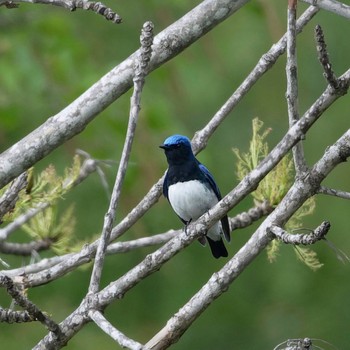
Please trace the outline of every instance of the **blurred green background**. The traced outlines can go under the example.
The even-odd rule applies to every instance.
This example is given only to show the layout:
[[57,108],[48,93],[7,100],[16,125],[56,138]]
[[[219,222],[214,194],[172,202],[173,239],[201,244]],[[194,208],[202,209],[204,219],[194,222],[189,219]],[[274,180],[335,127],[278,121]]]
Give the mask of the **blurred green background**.
[[[71,102],[102,76],[138,48],[140,28],[146,20],[154,21],[156,34],[179,18],[200,1],[148,1],[109,1],[105,3],[122,16],[124,23],[115,26],[94,13],[79,10],[72,12],[59,8],[40,5],[21,5],[19,9],[0,8],[0,142],[2,152]],[[166,168],[165,158],[158,146],[169,134],[182,133],[190,136],[205,125],[255,65],[260,56],[286,31],[286,2],[261,0],[250,3],[180,55],[147,77],[138,129],[117,215],[117,221],[135,206]],[[324,267],[314,273],[297,259],[291,246],[282,246],[277,262],[268,263],[265,252],[253,262],[227,292],[203,314],[173,348],[178,349],[271,349],[288,338],[321,338],[333,344],[339,349],[347,349],[350,341],[350,265],[340,263],[331,249],[322,242],[313,247]],[[165,323],[226,261],[213,259],[209,251],[194,243],[157,272],[126,294],[124,299],[113,304],[106,311],[107,318],[119,329],[140,342],[148,341]],[[219,128],[199,158],[212,171],[224,195],[238,183],[232,148],[248,149],[251,132],[251,120],[257,116],[273,129],[268,139],[272,148],[287,130],[287,112],[285,98],[285,55],[256,85]],[[298,38],[300,113],[304,112],[327,86],[317,59],[312,29],[318,24],[323,27],[335,73],[340,75],[350,66],[349,21],[322,10]],[[69,165],[76,149],[83,149],[97,159],[119,160],[127,123],[130,93],[128,92],[95,119],[83,132],[49,155],[36,166],[40,170],[53,163],[60,173]],[[59,322],[75,309],[86,292],[91,270],[91,266],[74,272],[57,281],[29,291],[29,297]],[[88,240],[101,230],[108,200],[97,173],[93,175],[62,200],[61,207],[75,202],[77,222],[76,233],[77,240]],[[345,96],[329,109],[309,132],[304,143],[308,164],[312,165],[323,153],[349,126],[349,97]],[[327,219],[333,224],[328,239],[350,255],[349,218],[349,203],[337,198],[318,196],[315,214],[304,219],[304,228],[314,228]],[[181,224],[163,197],[122,239],[132,239],[163,232],[171,228],[180,228]],[[39,323],[23,325],[0,324],[1,349],[20,350],[32,348],[47,332]],[[67,344],[67,349],[114,349],[119,347],[93,324],[89,324]],[[131,253],[107,257],[102,284],[118,278],[153,249],[142,249]],[[325,181],[325,185],[350,192],[348,164],[341,164]],[[231,256],[243,245],[254,231],[256,225],[233,233],[232,241],[228,248]],[[253,201],[249,197],[231,212],[232,216],[250,207]],[[19,260],[1,256],[14,267],[29,263],[27,259]],[[105,171],[111,187],[117,165]],[[10,300],[1,289],[0,304],[9,308]],[[13,240],[21,240],[19,232],[13,235]],[[307,6],[300,4],[299,13]]]

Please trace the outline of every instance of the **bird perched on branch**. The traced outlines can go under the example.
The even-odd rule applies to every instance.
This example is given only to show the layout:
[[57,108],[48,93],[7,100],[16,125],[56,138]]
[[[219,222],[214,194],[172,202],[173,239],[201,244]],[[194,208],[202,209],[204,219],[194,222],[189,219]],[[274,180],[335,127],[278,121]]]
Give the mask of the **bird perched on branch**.
[[[196,159],[192,151],[190,140],[186,137],[181,135],[174,135],[167,138],[160,147],[164,149],[167,160],[169,166],[163,184],[163,194],[168,200],[174,211],[186,226],[192,221],[196,220],[221,200],[221,195],[218,187],[213,177],[207,168]],[[205,237],[209,244],[212,253],[215,258],[224,257],[229,256],[222,240],[222,233],[228,242],[230,239],[230,229],[227,214],[219,222],[215,223],[208,231]],[[198,239],[203,244],[205,244],[205,239]]]

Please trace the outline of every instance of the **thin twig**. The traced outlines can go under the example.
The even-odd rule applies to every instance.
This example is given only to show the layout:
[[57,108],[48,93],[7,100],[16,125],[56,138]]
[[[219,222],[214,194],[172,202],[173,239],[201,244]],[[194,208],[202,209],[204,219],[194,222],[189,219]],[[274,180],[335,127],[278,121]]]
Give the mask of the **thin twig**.
[[134,350],[140,350],[145,349],[143,345],[129,338],[124,334],[113,326],[103,315],[100,311],[94,310],[89,311],[89,316],[95,323],[100,328],[113,339],[123,348]]
[[18,200],[19,192],[27,186],[27,172],[25,172],[15,179],[7,189],[3,195],[0,199],[0,224],[2,221],[2,219],[5,214],[10,211],[14,208],[17,201]]
[[[34,207],[29,209],[24,213],[20,215],[13,221],[3,228],[0,229],[0,241],[6,240],[9,236],[11,234],[39,213],[43,211],[49,207],[53,203],[49,202],[41,202]],[[64,182],[62,186],[63,190],[69,187],[74,187],[78,185],[88,177],[92,173],[97,169],[98,165],[98,161],[91,159],[86,159],[80,169],[78,174],[76,178],[67,178]]]
[[312,338],[308,338],[300,339],[302,338],[298,339],[289,339],[277,345],[273,350],[321,350],[328,349],[339,350],[336,346],[329,342],[322,339]]
[[350,192],[347,192],[339,190],[327,188],[323,186],[321,186],[318,191],[318,193],[334,196],[345,199],[350,199]]
[[15,220],[11,222],[3,228],[0,229],[0,241],[3,241],[7,239],[10,235],[11,234],[18,229],[24,224],[39,213],[46,209],[50,206],[50,205],[49,201],[44,203],[39,203],[33,208],[28,209],[25,213],[18,216]]
[[17,286],[13,282],[11,278],[5,275],[0,274],[0,286],[5,287],[8,293],[14,300],[18,305],[25,309],[33,320],[37,320],[47,327],[49,330],[58,336],[60,335],[61,331],[57,323],[55,322],[38,308],[35,304],[31,302],[28,298],[24,296],[23,292],[19,290]]
[[350,19],[350,6],[346,4],[336,0],[301,0],[304,2],[322,9],[336,14],[344,17]]
[[327,46],[326,45],[324,36],[323,31],[320,25],[316,25],[315,30],[315,37],[317,45],[316,47],[318,52],[318,58],[324,70],[323,74],[329,84],[336,90],[339,88],[340,81],[338,79],[332,69],[332,67],[327,50]]
[[163,233],[137,239],[123,242],[117,242],[109,245],[107,249],[107,254],[125,253],[136,249],[149,247],[151,246],[163,244],[167,242],[181,232],[181,230],[170,230],[170,231]]
[[[261,57],[256,65],[253,69],[231,96],[216,113],[205,127],[199,131],[196,132],[192,142],[192,148],[196,154],[206,147],[209,139],[218,127],[249,91],[254,85],[276,62],[281,55],[285,52],[287,43],[287,34],[286,32],[277,43],[273,44],[271,48],[265,53]],[[317,7],[310,6],[299,18],[296,24],[296,32],[299,34],[310,20],[315,16],[318,11]]]
[[110,166],[109,162],[113,162],[112,161],[100,160],[95,159],[87,152],[83,150],[77,148],[76,153],[77,154],[85,158],[85,160],[84,164],[91,165],[91,172],[96,170],[100,178],[102,186],[104,189],[106,193],[108,200],[110,200],[110,191],[108,181],[107,181],[105,173],[102,168],[101,165]]
[[113,22],[118,24],[122,22],[122,18],[116,13],[102,3],[100,2],[89,1],[77,0],[0,0],[0,6],[4,6],[8,8],[18,8],[20,3],[30,3],[35,4],[39,3],[41,4],[52,5],[65,8],[71,11],[75,11],[77,9],[89,10],[101,15],[106,19]]
[[139,59],[135,68],[134,89],[131,99],[131,103],[128,127],[125,141],[112,195],[109,207],[105,217],[102,233],[96,253],[95,261],[91,277],[89,289],[89,293],[96,293],[98,290],[103,267],[106,249],[110,241],[110,237],[113,227],[114,220],[123,182],[128,164],[140,109],[141,94],[144,83],[144,79],[146,75],[149,62],[152,54],[153,32],[153,24],[150,22],[146,22],[143,27],[141,35],[141,49]]
[[26,310],[24,311],[17,311],[9,309],[4,309],[0,307],[0,322],[9,323],[9,324],[16,323],[23,323],[36,321]]
[[[298,102],[298,83],[296,38],[297,33],[296,24],[297,0],[289,0],[288,3],[287,30],[287,47],[286,51],[287,55],[286,71],[287,81],[287,88],[286,95],[288,110],[289,127],[290,127],[296,123],[299,119]],[[296,176],[302,176],[307,170],[302,141],[299,141],[296,146],[292,149],[295,168],[296,172]]]
[[27,243],[2,242],[0,242],[0,252],[4,254],[7,254],[23,256],[28,256],[32,255],[33,251],[39,252],[40,251],[46,250],[50,248],[54,242],[55,241],[51,238],[47,238],[39,240],[33,241]]
[[250,208],[247,212],[243,212],[239,214],[232,218],[229,218],[230,223],[230,227],[232,231],[239,228],[244,228],[249,226],[255,222],[256,221],[267,215],[273,211],[273,207],[270,205],[268,201],[265,201],[261,203],[257,203],[256,207]]
[[313,231],[309,233],[305,234],[291,234],[284,230],[280,227],[274,225],[270,227],[270,232],[274,234],[279,240],[286,244],[300,245],[310,245],[314,244],[320,240],[324,239],[329,230],[331,226],[328,221],[325,221]]
[[303,339],[289,339],[277,345],[273,350],[310,350],[314,348],[312,345],[312,340],[309,338],[305,338]]

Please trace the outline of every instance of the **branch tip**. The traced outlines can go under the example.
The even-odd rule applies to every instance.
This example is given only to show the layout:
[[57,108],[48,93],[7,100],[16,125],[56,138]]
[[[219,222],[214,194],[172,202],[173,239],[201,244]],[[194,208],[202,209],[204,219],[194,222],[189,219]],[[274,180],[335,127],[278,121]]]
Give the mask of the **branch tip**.
[[13,299],[16,303],[27,311],[28,315],[34,320],[40,322],[47,327],[47,329],[54,333],[58,338],[61,334],[60,326],[51,319],[44,313],[33,303],[26,297],[20,288],[14,282],[11,278],[3,274],[0,274],[0,286],[5,287],[8,293]]
[[276,238],[280,240],[285,244],[302,245],[310,245],[314,244],[318,241],[324,239],[326,235],[330,229],[331,225],[329,221],[324,221],[313,231],[307,234],[291,234],[284,230],[280,227],[274,225],[270,227],[270,232],[275,235]]
[[134,79],[142,79],[147,73],[147,68],[148,68],[152,53],[152,47],[154,36],[153,32],[154,26],[151,21],[145,22],[141,31],[140,40],[141,47],[140,49],[140,53],[136,61],[135,66],[135,74]]
[[327,81],[331,86],[334,90],[339,90],[341,86],[340,81],[336,76],[332,69],[332,65],[330,61],[325,40],[323,31],[321,26],[318,24],[315,28],[315,32],[316,48],[318,52],[318,57],[319,61],[322,66],[324,71],[323,75]]

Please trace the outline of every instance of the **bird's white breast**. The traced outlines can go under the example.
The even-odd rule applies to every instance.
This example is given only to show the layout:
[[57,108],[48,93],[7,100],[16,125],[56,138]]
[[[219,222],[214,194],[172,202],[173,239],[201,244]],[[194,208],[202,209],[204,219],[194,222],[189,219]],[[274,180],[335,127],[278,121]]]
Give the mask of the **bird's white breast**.
[[214,192],[212,191],[198,180],[193,180],[185,182],[179,182],[170,186],[169,185],[168,194],[169,202],[176,213],[179,217],[186,221],[199,219],[198,218],[202,215],[218,202],[217,198]]

